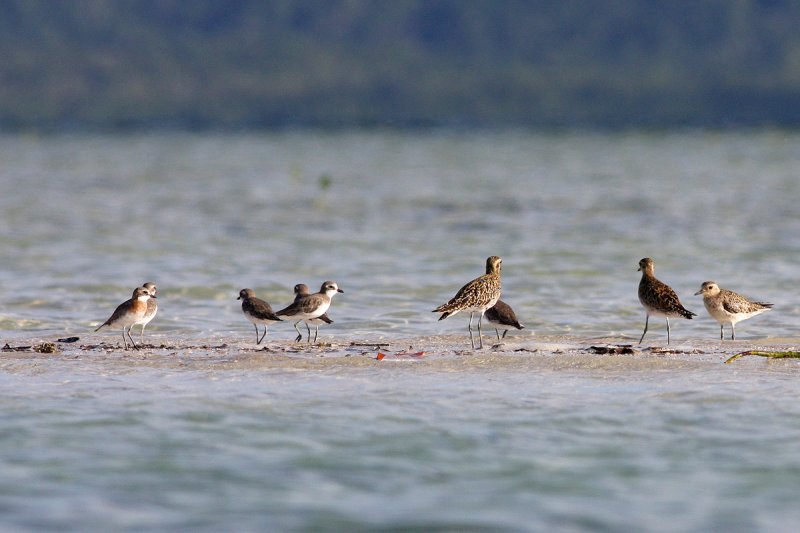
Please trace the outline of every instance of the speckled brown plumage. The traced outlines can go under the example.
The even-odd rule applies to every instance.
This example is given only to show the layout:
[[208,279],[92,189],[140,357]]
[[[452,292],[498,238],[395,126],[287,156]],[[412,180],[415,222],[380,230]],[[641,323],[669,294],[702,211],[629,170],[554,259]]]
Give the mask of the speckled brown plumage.
[[769,310],[774,306],[770,303],[754,302],[735,292],[720,288],[715,281],[707,281],[702,284],[700,290],[694,295],[703,295],[704,306],[712,317],[720,323],[720,339],[723,340],[724,324],[727,323],[731,325],[731,340],[735,340],[735,324]]
[[497,256],[490,256],[486,261],[486,274],[475,279],[463,286],[451,300],[432,311],[442,313],[440,321],[461,311],[470,311],[469,333],[473,349],[475,348],[472,330],[473,313],[480,312],[478,325],[480,345],[482,349],[482,338],[481,321],[486,310],[496,304],[501,294],[501,269],[502,259]]
[[670,317],[679,317],[690,319],[696,314],[684,308],[674,290],[666,284],[657,279],[654,274],[654,261],[650,258],[642,258],[639,263],[639,271],[643,272],[638,291],[638,295],[641,305],[646,309],[646,322],[643,334],[639,341],[640,345],[648,329],[649,316],[660,316],[666,318],[668,334],[668,345],[670,341]]

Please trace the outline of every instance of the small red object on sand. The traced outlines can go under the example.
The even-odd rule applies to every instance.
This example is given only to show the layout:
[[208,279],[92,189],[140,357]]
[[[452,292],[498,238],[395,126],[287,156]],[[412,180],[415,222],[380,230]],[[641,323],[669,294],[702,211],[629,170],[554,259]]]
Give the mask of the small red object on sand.
[[421,358],[425,356],[426,352],[422,351],[420,352],[399,352],[392,354],[387,354],[380,352],[377,353],[376,360],[382,360],[388,356],[391,359]]

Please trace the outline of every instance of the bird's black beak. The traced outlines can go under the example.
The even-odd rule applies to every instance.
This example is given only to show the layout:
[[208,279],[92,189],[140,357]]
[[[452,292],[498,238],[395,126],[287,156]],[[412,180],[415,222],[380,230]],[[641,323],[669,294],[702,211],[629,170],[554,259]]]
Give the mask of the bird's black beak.
[[341,289],[337,289],[337,292],[341,293],[345,292]]

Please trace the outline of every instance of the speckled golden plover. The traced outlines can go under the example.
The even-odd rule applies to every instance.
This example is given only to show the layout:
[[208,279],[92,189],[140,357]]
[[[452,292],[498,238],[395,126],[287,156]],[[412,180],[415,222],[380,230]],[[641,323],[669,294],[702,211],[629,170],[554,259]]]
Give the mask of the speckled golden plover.
[[731,340],[735,340],[735,324],[769,310],[774,306],[770,303],[754,302],[735,292],[720,288],[715,281],[707,281],[702,284],[700,290],[694,295],[703,295],[704,306],[712,317],[720,324],[720,339],[723,340],[724,324],[728,323],[731,327]]
[[[332,297],[337,293],[344,293],[334,281],[324,281],[319,292],[302,296],[297,296],[294,302],[285,308],[277,312],[276,315],[291,320],[295,321],[294,326],[298,333],[297,341],[302,340],[302,335],[298,327],[299,322],[306,322],[320,317],[325,314],[331,305]],[[308,331],[308,342],[311,343],[310,334],[310,329],[306,323]]]
[[524,326],[520,324],[512,308],[502,300],[498,300],[495,305],[489,308],[485,313],[485,317],[495,328],[498,340],[502,339],[498,331],[503,330],[502,338],[504,339],[508,331],[513,328],[522,330]]
[[[268,325],[281,321],[281,320],[273,311],[269,303],[256,297],[255,292],[251,289],[247,288],[240,291],[237,300],[242,300],[242,311],[246,318],[255,326],[257,345],[263,340],[267,333],[267,329]],[[265,325],[264,333],[259,337],[259,331],[258,324]]]
[[121,328],[125,349],[129,349],[126,337],[126,333],[132,344],[135,349],[139,349],[130,335],[130,331],[135,324],[140,323],[147,311],[147,300],[154,297],[147,288],[142,287],[138,287],[133,291],[132,298],[119,305],[109,319],[99,326],[95,331],[99,331],[102,327],[117,328]]
[[475,349],[472,327],[472,322],[475,312],[479,313],[478,329],[479,333],[479,349],[483,347],[482,342],[482,333],[481,324],[484,313],[498,302],[501,294],[501,269],[502,259],[496,256],[492,256],[486,259],[486,274],[475,279],[463,286],[451,300],[433,310],[433,312],[443,313],[438,320],[442,320],[464,310],[470,312],[469,330],[472,348]]
[[642,258],[639,263],[639,270],[643,273],[638,290],[639,299],[646,312],[646,322],[643,334],[638,344],[641,344],[647,331],[650,316],[659,316],[666,318],[669,345],[670,341],[670,317],[692,319],[696,314],[684,308],[674,290],[666,284],[657,279],[654,274],[654,261],[650,258]]

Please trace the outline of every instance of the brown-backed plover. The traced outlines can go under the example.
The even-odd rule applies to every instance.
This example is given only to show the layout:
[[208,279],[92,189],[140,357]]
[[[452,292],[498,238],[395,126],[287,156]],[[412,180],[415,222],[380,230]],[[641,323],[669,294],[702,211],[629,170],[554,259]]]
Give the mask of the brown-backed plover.
[[509,329],[515,328],[523,330],[524,326],[520,324],[512,308],[502,300],[498,300],[491,308],[487,309],[484,316],[495,328],[498,340],[502,339],[499,332],[500,328],[504,331],[502,337],[504,339]]
[[654,261],[650,258],[642,258],[639,263],[639,270],[643,273],[638,290],[638,297],[646,312],[646,322],[643,334],[639,341],[640,345],[647,331],[650,316],[660,316],[666,319],[668,335],[668,345],[670,341],[670,317],[682,317],[690,320],[696,314],[684,308],[674,290],[654,276]]
[[720,339],[723,340],[724,324],[728,323],[731,327],[731,340],[735,340],[735,324],[769,310],[774,306],[770,303],[754,302],[739,294],[729,290],[720,288],[715,281],[707,281],[702,283],[700,290],[694,295],[703,295],[704,306],[712,317],[720,323]]
[[480,348],[482,348],[482,333],[481,324],[484,313],[499,300],[501,292],[501,270],[502,258],[495,256],[490,256],[486,261],[486,274],[475,279],[463,286],[451,300],[433,310],[433,312],[443,313],[439,320],[442,320],[461,311],[470,311],[469,331],[472,348],[475,349],[472,327],[472,322],[475,312],[479,313],[479,319],[478,324]]
[[[324,281],[319,292],[302,296],[297,296],[294,302],[285,308],[275,313],[277,316],[282,317],[295,321],[294,327],[298,333],[298,337],[296,341],[302,340],[302,335],[298,327],[298,323],[308,321],[319,318],[326,313],[331,304],[332,298],[336,293],[344,293],[334,281]],[[311,343],[310,334],[310,329],[307,323],[308,333],[308,342]]]
[[132,344],[135,349],[139,349],[130,335],[130,331],[135,324],[140,323],[147,311],[147,299],[156,297],[151,295],[149,290],[143,287],[138,287],[133,291],[132,298],[119,305],[109,319],[99,326],[95,331],[107,326],[111,328],[121,328],[126,351],[128,349],[128,345],[126,337],[126,332]]
[[[334,321],[328,317],[327,312],[318,317],[303,321],[306,323],[309,337],[310,337],[310,331],[309,324],[315,325],[315,331],[314,342],[316,342],[318,337],[319,326],[323,324],[332,324]],[[301,283],[294,286],[295,301],[310,294],[308,286]],[[303,338],[300,334],[294,341],[298,342]]]
[[[267,326],[270,324],[281,321],[281,320],[273,311],[269,303],[256,297],[255,292],[251,289],[247,288],[240,291],[237,300],[242,300],[242,311],[246,318],[255,326],[257,345],[263,340],[267,333]],[[263,324],[265,327],[263,335],[259,336],[258,324]]]

